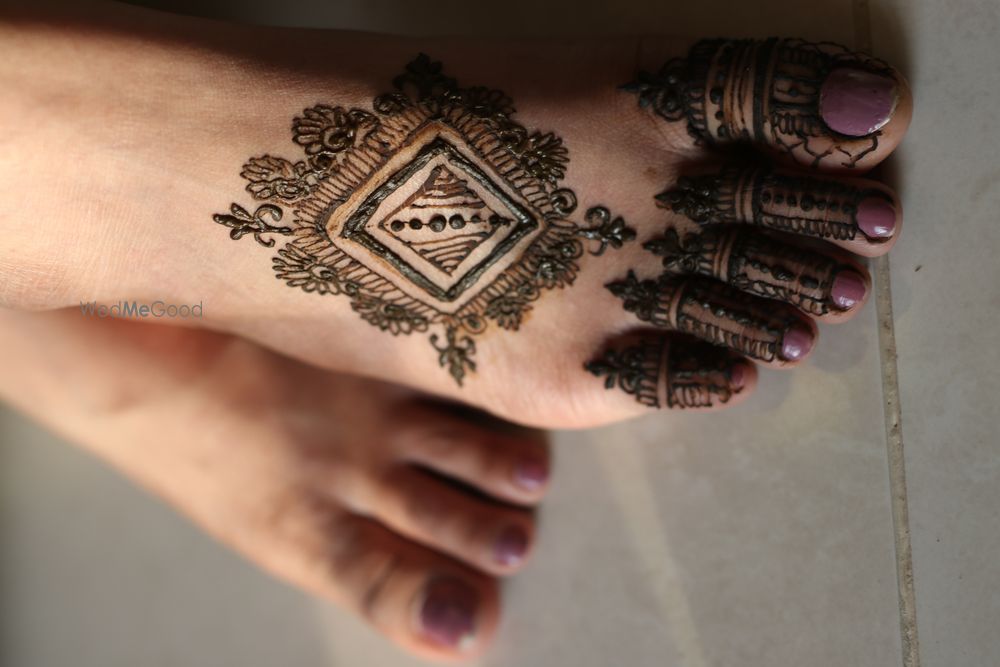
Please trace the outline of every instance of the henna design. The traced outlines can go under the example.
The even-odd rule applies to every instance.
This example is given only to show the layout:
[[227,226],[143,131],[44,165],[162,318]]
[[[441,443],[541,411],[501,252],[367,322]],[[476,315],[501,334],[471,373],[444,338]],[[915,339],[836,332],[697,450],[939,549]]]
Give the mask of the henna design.
[[312,254],[308,253],[293,245],[289,245],[278,251],[278,257],[273,258],[273,268],[278,278],[286,281],[290,287],[301,287],[305,292],[323,294],[336,294],[345,293],[354,297],[358,292],[358,285],[352,282],[342,283],[337,273]]
[[317,170],[324,171],[332,167],[343,153],[349,149],[353,148],[378,126],[378,120],[370,113],[357,109],[346,110],[341,107],[330,107],[326,105],[318,105],[304,111],[302,117],[295,117],[293,124],[294,141],[304,147],[310,163]]
[[294,164],[285,159],[265,155],[261,157],[252,158],[244,166],[240,176],[249,181],[246,189],[257,199],[279,199],[287,203],[291,203],[311,193],[318,183],[319,178],[317,173],[309,169],[305,162],[301,161]]
[[892,204],[892,199],[882,190],[853,186],[836,180],[800,176],[764,167],[750,167],[730,166],[715,174],[680,178],[674,187],[656,196],[658,206],[680,214],[701,225],[744,222],[780,231],[842,241],[853,240],[860,234],[874,244],[885,242],[886,238],[870,238],[858,226],[857,215],[859,204],[867,198],[880,198]]
[[819,113],[819,99],[822,83],[830,72],[839,67],[863,68],[874,73],[892,77],[891,68],[882,61],[832,43],[812,43],[799,40],[773,38],[766,40],[704,40],[694,45],[685,59],[671,59],[656,73],[638,72],[635,80],[621,87],[638,96],[639,105],[672,122],[686,119],[688,132],[701,141],[717,142],[750,139],[765,141],[786,152],[798,154],[816,166],[825,161],[835,161],[839,166],[853,168],[864,156],[877,149],[881,129],[863,138],[841,136],[827,127]]
[[648,336],[636,344],[607,351],[600,357],[585,364],[585,369],[597,377],[603,377],[606,389],[618,388],[634,396],[639,403],[654,408],[704,408],[727,403],[739,389],[734,389],[732,371],[734,363],[740,363],[724,350],[705,343],[677,338]]
[[255,240],[264,247],[274,247],[274,238],[263,239],[262,234],[270,234],[289,235],[293,230],[289,227],[279,227],[268,224],[264,218],[269,217],[272,221],[277,222],[281,220],[283,214],[281,209],[277,206],[266,204],[259,206],[253,214],[233,202],[229,214],[213,214],[213,220],[217,223],[231,228],[230,237],[234,240],[238,240],[247,234],[252,234]]
[[681,237],[672,228],[661,237],[645,243],[643,247],[663,259],[664,268],[670,274],[696,274],[719,279],[743,291],[763,297],[787,302],[813,315],[824,315],[836,307],[831,294],[834,280],[839,271],[852,269],[822,254],[773,240],[749,230],[729,227],[715,227]]
[[[393,82],[395,90],[373,98],[372,111],[320,104],[305,110],[292,123],[293,141],[304,150],[306,159],[296,162],[269,155],[252,158],[241,169],[251,196],[265,202],[252,215],[235,203],[231,215],[215,214],[214,221],[231,227],[234,240],[250,232],[266,248],[275,244],[266,234],[293,236],[272,261],[276,277],[309,293],[347,295],[359,317],[393,336],[440,329],[429,336],[443,366],[459,385],[475,368],[475,337],[492,325],[517,331],[544,290],[571,286],[579,270],[585,242],[594,244],[589,253],[595,256],[635,239],[635,231],[602,206],[589,208],[584,226],[570,219],[577,207],[576,194],[560,185],[570,156],[560,137],[551,132],[531,132],[513,119],[514,104],[503,92],[485,87],[460,88],[454,79],[445,75],[441,64],[420,53]],[[294,207],[293,227],[272,226],[284,216],[282,206]]]
[[439,365],[448,368],[449,372],[457,383],[461,386],[467,371],[475,371],[476,365],[472,358],[475,353],[475,341],[467,336],[458,339],[457,329],[449,326],[446,330],[446,341],[444,345],[438,346],[438,334],[432,334],[429,339],[431,344],[439,353]]
[[609,291],[622,300],[624,309],[640,319],[660,328],[687,333],[712,344],[730,348],[755,359],[774,361],[779,359],[785,333],[797,322],[797,318],[779,308],[765,309],[754,303],[748,303],[745,295],[733,288],[721,283],[665,273],[656,279],[639,280],[631,270],[625,279],[607,284]]
[[598,243],[597,249],[590,251],[593,256],[601,256],[609,246],[615,249],[621,248],[625,242],[633,241],[636,237],[635,230],[627,226],[621,217],[613,217],[607,207],[595,207],[588,210],[585,216],[586,221],[591,224],[591,228],[582,228],[577,232],[581,237]]

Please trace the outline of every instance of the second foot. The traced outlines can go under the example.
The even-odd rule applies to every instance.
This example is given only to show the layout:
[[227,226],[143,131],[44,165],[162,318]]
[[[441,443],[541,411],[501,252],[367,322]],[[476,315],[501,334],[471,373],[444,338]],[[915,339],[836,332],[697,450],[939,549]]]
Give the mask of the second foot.
[[0,386],[0,396],[89,448],[161,496],[217,538],[279,577],[355,612],[407,651],[434,659],[469,658],[482,652],[491,642],[500,614],[499,579],[516,573],[529,561],[535,541],[534,507],[543,499],[549,483],[550,453],[544,436],[428,399],[409,390],[315,369],[241,340],[204,331],[112,321],[83,320],[75,311],[23,315],[0,309],[0,360],[17,385]]

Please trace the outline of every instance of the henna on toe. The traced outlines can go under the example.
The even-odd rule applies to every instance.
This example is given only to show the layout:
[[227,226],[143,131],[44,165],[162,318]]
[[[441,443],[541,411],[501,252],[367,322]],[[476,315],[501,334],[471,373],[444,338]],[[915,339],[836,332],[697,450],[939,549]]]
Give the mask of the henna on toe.
[[752,140],[804,165],[829,170],[868,169],[882,160],[899,142],[910,120],[911,106],[908,87],[899,73],[882,61],[831,43],[812,43],[801,40],[772,38],[765,40],[704,40],[694,45],[686,57],[669,60],[656,72],[640,71],[634,80],[622,88],[638,95],[639,103],[668,122],[685,122],[689,133],[698,140],[713,143]]
[[637,402],[652,408],[699,409],[722,407],[745,389],[756,372],[752,365],[734,354],[715,346],[680,336],[644,335],[631,344],[609,348],[602,355],[586,364],[585,369],[593,375],[604,378],[605,389],[617,388],[634,396]]
[[817,317],[852,309],[864,300],[867,292],[867,281],[859,272],[861,268],[834,259],[828,255],[780,241],[751,230],[734,226],[716,226],[681,237],[675,229],[668,229],[663,236],[644,243],[644,248],[663,259],[663,265],[667,273],[700,275],[719,280],[749,294],[785,302]]
[[827,177],[823,178],[763,167],[729,166],[715,173],[681,177],[674,186],[656,196],[657,204],[701,225],[743,223],[783,232],[827,240],[867,255],[881,254],[887,250],[879,247],[894,235],[898,214],[895,201],[883,186],[873,181],[843,181]]
[[726,347],[757,360],[780,366],[802,360],[811,349],[815,335],[812,323],[791,306],[758,298],[716,281],[694,277],[674,276],[666,272],[657,279],[639,280],[631,270],[625,279],[607,284],[609,291],[622,300],[623,308],[641,320],[659,328],[686,333],[715,345]]

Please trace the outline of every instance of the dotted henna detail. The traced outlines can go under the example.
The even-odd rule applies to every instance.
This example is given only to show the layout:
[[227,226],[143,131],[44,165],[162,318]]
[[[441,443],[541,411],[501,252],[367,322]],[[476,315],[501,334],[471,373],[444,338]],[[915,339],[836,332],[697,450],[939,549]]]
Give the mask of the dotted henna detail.
[[[393,81],[394,90],[374,98],[371,110],[319,104],[303,111],[292,123],[292,139],[305,153],[297,162],[270,154],[251,158],[242,169],[249,195],[263,202],[253,213],[237,204],[212,219],[230,228],[234,241],[249,234],[262,246],[272,247],[279,236],[291,238],[272,260],[276,278],[312,294],[344,295],[360,318],[392,336],[426,332],[441,364],[459,385],[475,368],[475,338],[491,326],[517,331],[544,291],[568,287],[576,278],[585,251],[595,257],[635,239],[636,232],[602,205],[588,208],[581,223],[574,220],[578,197],[561,184],[569,158],[568,150],[556,133],[530,131],[513,119],[514,103],[503,92],[483,87],[464,88],[444,74],[442,64],[420,54]],[[285,227],[272,223],[292,219]]]
[[672,274],[694,274],[718,279],[742,291],[763,297],[787,302],[813,315],[825,315],[834,307],[831,293],[834,280],[839,271],[852,269],[822,254],[803,249],[762,236],[749,230],[729,226],[706,228],[703,232],[689,234],[681,238],[676,230],[668,229],[662,237],[646,242],[642,247],[662,258],[665,271]]
[[[830,240],[849,241],[863,234],[858,225],[857,214],[860,203],[867,198],[878,198],[892,204],[891,198],[881,190],[858,187],[835,180],[797,175],[764,167],[729,166],[716,173],[681,177],[673,187],[656,196],[657,205],[679,214],[701,225],[711,225],[742,222],[780,231]],[[872,243],[886,242],[884,238],[872,238],[865,236]]]

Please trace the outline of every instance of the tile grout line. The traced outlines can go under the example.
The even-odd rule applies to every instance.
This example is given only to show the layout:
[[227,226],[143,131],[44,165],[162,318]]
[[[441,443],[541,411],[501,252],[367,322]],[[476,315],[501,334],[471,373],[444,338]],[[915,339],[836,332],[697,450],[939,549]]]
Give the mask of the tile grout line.
[[[919,667],[920,661],[916,619],[916,607],[909,523],[901,408],[899,398],[897,354],[892,306],[889,257],[883,256],[873,260],[875,279],[875,296],[881,370],[888,468],[896,565],[899,618],[902,648],[902,667]],[[856,47],[867,52],[872,52],[872,38],[869,0],[852,0]]]

